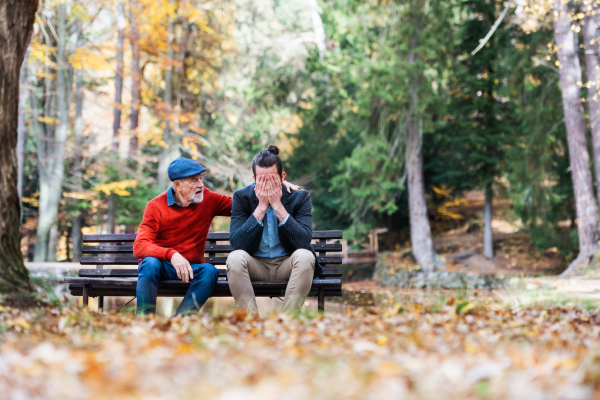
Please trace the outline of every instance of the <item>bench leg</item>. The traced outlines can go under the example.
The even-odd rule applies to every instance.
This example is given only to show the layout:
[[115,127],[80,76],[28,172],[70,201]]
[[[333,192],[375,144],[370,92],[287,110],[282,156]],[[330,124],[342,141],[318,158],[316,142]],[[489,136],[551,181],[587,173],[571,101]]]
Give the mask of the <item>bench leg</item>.
[[324,313],[325,299],[325,292],[324,288],[320,288],[318,291],[318,311]]
[[104,307],[104,296],[98,296],[98,311],[103,311]]
[[86,307],[88,306],[88,286],[89,285],[85,284],[83,286],[83,291],[82,295],[83,299],[83,306]]

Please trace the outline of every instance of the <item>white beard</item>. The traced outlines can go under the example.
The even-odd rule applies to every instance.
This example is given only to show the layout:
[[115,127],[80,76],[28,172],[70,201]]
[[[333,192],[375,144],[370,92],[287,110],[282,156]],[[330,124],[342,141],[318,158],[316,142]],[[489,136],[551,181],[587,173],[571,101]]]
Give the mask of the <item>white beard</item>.
[[193,195],[189,200],[191,203],[198,204],[202,202],[203,201],[203,197],[204,193],[202,190],[200,198],[196,197],[196,194]]

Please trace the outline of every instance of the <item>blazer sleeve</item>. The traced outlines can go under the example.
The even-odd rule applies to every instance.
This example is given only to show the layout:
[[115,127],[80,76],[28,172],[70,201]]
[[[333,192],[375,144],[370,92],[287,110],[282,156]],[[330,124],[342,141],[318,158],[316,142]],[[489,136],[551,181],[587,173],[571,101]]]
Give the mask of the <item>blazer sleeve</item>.
[[310,245],[312,238],[312,206],[310,194],[306,191],[301,192],[303,193],[298,193],[304,196],[299,203],[298,209],[293,216],[290,213],[288,220],[279,229],[279,233],[283,235],[297,248],[310,249]]
[[262,235],[262,226],[256,219],[253,214],[253,211],[249,205],[247,205],[248,201],[240,193],[240,191],[236,191],[233,197],[231,213],[230,236],[230,243],[235,250],[239,250],[250,251],[252,243],[253,243],[257,235]]

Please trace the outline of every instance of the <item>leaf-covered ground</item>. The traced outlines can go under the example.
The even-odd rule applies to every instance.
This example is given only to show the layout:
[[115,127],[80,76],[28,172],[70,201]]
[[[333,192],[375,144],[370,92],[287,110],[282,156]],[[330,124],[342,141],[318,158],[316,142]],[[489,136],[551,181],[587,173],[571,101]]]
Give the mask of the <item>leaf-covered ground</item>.
[[0,399],[88,399],[103,398],[126,399],[248,399],[274,400],[339,399],[588,399],[600,396],[600,317],[589,311],[558,308],[527,308],[516,312],[500,307],[482,307],[472,303],[454,302],[451,296],[446,305],[434,312],[415,304],[394,307],[384,311],[361,308],[319,316],[275,316],[265,319],[252,319],[239,312],[222,315],[163,319],[159,318],[139,319],[124,313],[91,313],[86,310],[66,307],[23,311],[0,307]]

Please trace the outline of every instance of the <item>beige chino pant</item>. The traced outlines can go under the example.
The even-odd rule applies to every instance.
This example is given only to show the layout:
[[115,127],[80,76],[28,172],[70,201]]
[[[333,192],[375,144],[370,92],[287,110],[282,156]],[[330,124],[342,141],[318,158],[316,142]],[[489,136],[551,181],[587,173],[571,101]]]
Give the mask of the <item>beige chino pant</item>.
[[233,251],[227,258],[227,274],[230,289],[238,309],[246,311],[251,314],[258,314],[257,304],[251,281],[288,281],[282,311],[289,312],[300,310],[311,287],[314,273],[315,257],[308,249],[298,249],[288,256],[274,258],[254,257],[242,250]]

